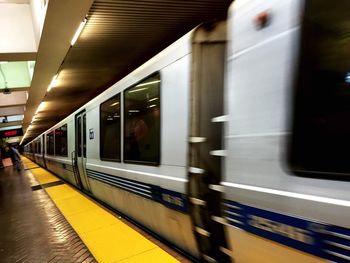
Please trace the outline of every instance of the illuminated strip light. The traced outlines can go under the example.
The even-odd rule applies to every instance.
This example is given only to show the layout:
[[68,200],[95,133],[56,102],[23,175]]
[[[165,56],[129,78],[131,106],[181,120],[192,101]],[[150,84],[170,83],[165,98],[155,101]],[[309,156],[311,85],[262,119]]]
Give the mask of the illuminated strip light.
[[43,109],[44,105],[44,102],[41,102],[38,107],[35,113],[36,114]]
[[20,141],[20,146],[22,144],[25,138],[26,134],[22,137],[21,143]]
[[160,80],[155,80],[157,81],[152,81],[144,83],[139,84],[134,87],[140,87],[148,85],[155,84],[160,82]]
[[267,193],[282,196],[292,197],[294,198],[318,202],[323,203],[338,205],[348,207],[350,207],[350,201],[343,200],[339,199],[330,198],[298,193],[279,190],[267,188],[260,187],[248,185],[232,183],[228,182],[222,182],[221,184],[224,186],[231,187],[259,192]]
[[80,24],[71,41],[71,46],[73,46],[76,42],[82,31],[87,21],[86,17]]
[[31,125],[29,125],[24,135],[23,136],[21,141],[20,144],[21,145],[26,137],[27,137],[28,131],[31,127]]
[[[172,177],[173,176],[168,176],[156,174],[144,172],[137,171],[133,170],[123,169],[111,167],[107,168],[113,170],[117,171],[128,172],[129,172],[137,174],[151,176],[151,177],[155,177],[159,178],[172,180],[174,181],[185,182],[185,183],[189,181],[187,179]],[[85,165],[89,166],[103,168],[105,168],[105,166],[93,164],[88,163]]]
[[111,107],[119,104],[119,102],[116,102],[112,104],[109,106]]
[[151,102],[159,99],[160,98],[157,97],[153,98],[147,101],[150,102]]
[[56,74],[52,79],[47,89],[47,93],[48,92],[54,87],[58,84],[57,83],[58,79],[57,81],[58,74]]
[[[141,91],[149,89],[147,88],[141,88],[139,89],[128,91],[128,93],[132,93]],[[137,86],[136,85],[136,87],[137,87]]]

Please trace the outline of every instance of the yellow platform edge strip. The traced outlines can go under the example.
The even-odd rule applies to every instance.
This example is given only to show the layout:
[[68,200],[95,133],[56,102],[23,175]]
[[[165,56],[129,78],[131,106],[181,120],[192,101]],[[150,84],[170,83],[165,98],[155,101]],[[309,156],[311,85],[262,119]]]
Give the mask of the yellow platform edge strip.
[[[149,263],[154,262],[170,262],[180,262],[152,242],[111,214],[67,184],[53,186],[45,189],[47,193],[70,224],[88,248],[98,262],[109,263],[120,262],[124,263],[137,262]],[[58,178],[42,168],[37,168],[31,172],[41,184],[60,180]],[[29,166],[34,163],[22,156],[25,165]]]

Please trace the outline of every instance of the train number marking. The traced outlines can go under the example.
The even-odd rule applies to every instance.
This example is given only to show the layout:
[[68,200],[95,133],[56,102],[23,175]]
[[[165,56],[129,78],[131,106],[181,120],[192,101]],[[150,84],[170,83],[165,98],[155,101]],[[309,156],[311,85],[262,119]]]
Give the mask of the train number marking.
[[249,215],[250,219],[248,222],[250,226],[260,229],[276,234],[295,240],[304,243],[312,245],[314,242],[313,238],[309,234],[310,232],[306,230],[296,227],[278,222],[274,221],[261,217],[253,215]]

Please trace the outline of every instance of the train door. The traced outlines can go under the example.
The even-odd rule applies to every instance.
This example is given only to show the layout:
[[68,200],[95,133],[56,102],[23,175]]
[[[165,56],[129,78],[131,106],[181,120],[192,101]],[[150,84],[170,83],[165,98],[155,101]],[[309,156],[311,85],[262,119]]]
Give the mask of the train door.
[[192,41],[192,73],[191,100],[191,113],[189,147],[189,154],[188,195],[190,199],[190,213],[197,242],[201,255],[202,260],[212,262],[231,262],[230,257],[225,253],[227,246],[223,225],[222,200],[222,193],[211,189],[211,185],[219,184],[222,174],[222,158],[226,152],[223,150],[223,125],[224,115],[223,101],[226,40],[226,22],[220,22],[201,26],[195,31]]
[[74,164],[75,166],[75,170],[78,178],[77,183],[80,188],[85,191],[90,192],[90,189],[89,184],[87,179],[86,166],[86,114],[85,110],[75,115],[75,156],[76,160]]
[[46,141],[45,138],[46,137],[44,133],[41,137],[41,153],[43,161],[43,167],[46,168],[47,168],[45,156]]

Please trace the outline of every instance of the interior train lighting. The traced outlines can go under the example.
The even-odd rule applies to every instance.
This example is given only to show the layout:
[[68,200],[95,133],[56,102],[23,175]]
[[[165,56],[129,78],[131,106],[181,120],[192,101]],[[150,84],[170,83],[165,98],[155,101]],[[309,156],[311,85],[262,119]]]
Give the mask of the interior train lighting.
[[153,98],[147,101],[150,102],[151,102],[159,99],[160,98],[157,97]]
[[86,17],[83,22],[81,22],[71,41],[71,46],[73,46],[80,35],[87,21]]
[[350,84],[350,73],[349,71],[346,75],[345,80],[345,82]]
[[155,80],[157,81],[152,81],[144,83],[142,83],[138,85],[135,86],[138,87],[139,87],[148,85],[158,83],[161,81],[159,80]]
[[128,93],[133,93],[145,90],[149,89],[147,88],[141,88],[139,89],[128,91]]
[[110,107],[115,106],[119,104],[119,102],[116,102],[112,104],[111,103]]

